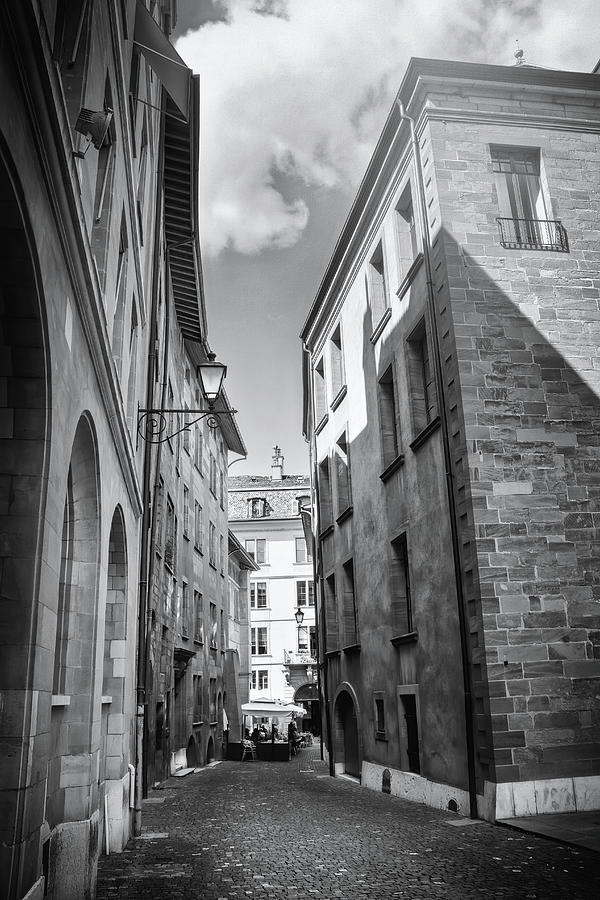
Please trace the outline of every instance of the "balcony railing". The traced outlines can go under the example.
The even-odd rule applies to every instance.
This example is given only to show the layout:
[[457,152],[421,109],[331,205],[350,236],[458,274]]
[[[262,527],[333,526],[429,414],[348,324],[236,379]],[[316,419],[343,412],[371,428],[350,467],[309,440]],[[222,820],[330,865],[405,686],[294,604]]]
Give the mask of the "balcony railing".
[[499,226],[502,246],[509,249],[521,249],[544,250],[562,252],[569,252],[568,239],[566,230],[559,220],[548,220],[496,217]]

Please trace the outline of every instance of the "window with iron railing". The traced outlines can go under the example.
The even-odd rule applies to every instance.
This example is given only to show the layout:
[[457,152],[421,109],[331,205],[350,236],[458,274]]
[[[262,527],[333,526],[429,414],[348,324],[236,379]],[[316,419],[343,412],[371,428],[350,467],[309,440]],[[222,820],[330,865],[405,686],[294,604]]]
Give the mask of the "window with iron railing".
[[539,148],[527,148],[492,146],[490,150],[493,170],[501,215],[497,217],[501,244],[508,249],[526,249],[568,252],[569,248],[566,230],[560,221],[551,219],[549,215],[550,207],[542,168]]

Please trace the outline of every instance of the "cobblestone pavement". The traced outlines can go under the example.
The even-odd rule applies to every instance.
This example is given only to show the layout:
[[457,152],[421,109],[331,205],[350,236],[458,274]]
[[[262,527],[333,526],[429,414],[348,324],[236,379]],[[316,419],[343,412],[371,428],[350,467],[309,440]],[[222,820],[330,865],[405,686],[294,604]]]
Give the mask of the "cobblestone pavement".
[[600,856],[592,851],[579,850],[538,837],[482,822],[472,823],[457,816],[369,790],[347,780],[329,777],[316,748],[307,748],[289,763],[225,762],[182,778],[172,778],[144,802],[142,837],[132,840],[124,852],[100,859],[97,900],[150,898],[200,900],[323,900],[385,900],[397,897],[413,900],[436,898],[525,898],[529,900],[600,898]]

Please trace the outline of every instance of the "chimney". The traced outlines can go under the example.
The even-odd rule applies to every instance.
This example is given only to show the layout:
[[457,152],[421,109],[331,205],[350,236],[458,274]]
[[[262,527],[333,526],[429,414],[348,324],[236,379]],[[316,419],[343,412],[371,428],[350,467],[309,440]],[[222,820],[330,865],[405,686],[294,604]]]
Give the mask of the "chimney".
[[271,473],[271,477],[273,481],[281,481],[283,477],[283,466],[284,458],[279,447],[275,445],[274,450],[274,454],[272,458]]

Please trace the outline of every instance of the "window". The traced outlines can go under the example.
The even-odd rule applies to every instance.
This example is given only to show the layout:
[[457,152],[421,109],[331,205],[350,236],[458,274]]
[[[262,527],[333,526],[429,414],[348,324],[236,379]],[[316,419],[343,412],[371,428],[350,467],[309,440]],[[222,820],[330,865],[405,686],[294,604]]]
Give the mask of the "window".
[[389,306],[384,258],[383,245],[380,241],[367,266],[367,290],[368,302],[371,313],[371,327],[374,332]]
[[297,605],[298,607],[307,606],[314,606],[314,582],[311,580],[296,581]]
[[324,582],[325,612],[326,634],[326,650],[330,651],[338,649],[339,645],[337,602],[335,580],[335,575],[330,575]]
[[399,446],[396,413],[396,401],[393,367],[390,365],[378,382],[378,401],[382,459],[384,470],[399,456]]
[[176,546],[177,526],[174,505],[170,497],[167,497],[166,518],[166,528],[164,552],[164,561],[166,565],[170,567],[174,573],[176,570]]
[[193,688],[194,706],[193,717],[194,723],[202,721],[203,702],[202,693],[202,674],[193,674]]
[[203,512],[202,507],[198,501],[195,501],[194,512],[195,521],[194,524],[194,547],[202,553],[203,545]]
[[263,669],[258,671],[258,690],[264,690],[268,688],[269,681],[268,680],[268,670]]
[[405,278],[418,253],[418,245],[411,188],[410,182],[405,188],[395,208],[395,219],[397,238],[398,261],[400,282]]
[[195,425],[194,457],[194,465],[202,475],[203,473],[203,468],[202,464],[203,454],[203,438],[202,431],[199,425]]
[[224,611],[220,609],[220,642],[221,650],[225,651],[227,645],[226,643],[225,620]]
[[359,641],[358,632],[357,615],[355,597],[354,570],[352,561],[349,561],[343,565],[343,610],[344,620],[343,624],[344,630],[344,642],[346,646],[356,645]]
[[268,653],[267,632],[267,627],[257,627],[251,629],[251,651],[252,655],[265,655]]
[[315,426],[319,425],[327,413],[327,394],[325,376],[324,361],[322,357],[315,366],[313,379],[314,387],[315,421]]
[[209,715],[211,723],[216,723],[217,715],[217,683],[216,678],[211,678],[209,682]]
[[[103,291],[106,279],[106,257],[109,239],[112,190],[115,168],[115,152],[116,132],[113,119],[108,129],[102,145],[98,151],[94,203],[92,234],[92,247]],[[104,110],[108,111],[113,109],[112,94],[109,77],[105,80]]]
[[245,548],[247,552],[256,563],[263,564],[266,562],[266,539],[245,539]]
[[318,658],[317,641],[317,631],[315,625],[309,625],[309,654],[312,658],[316,659]]
[[81,106],[86,70],[89,57],[89,43],[91,30],[89,24],[91,5],[89,0],[57,0],[55,21],[53,55],[59,67],[70,121],[74,121]]
[[565,232],[559,222],[550,220],[542,183],[540,153],[539,148],[522,148],[491,146],[492,165],[501,215],[498,219],[501,231],[501,243],[507,247],[533,249],[568,250]]
[[424,320],[423,319],[412,333],[407,342],[407,356],[409,372],[411,403],[412,409],[414,434],[418,435],[437,415],[437,405],[433,366],[429,350],[429,344]]
[[251,608],[267,608],[267,584],[264,580],[260,582],[251,582],[250,587],[250,604]]
[[154,528],[155,548],[159,553],[162,546],[163,511],[164,501],[164,480],[160,477],[155,496],[155,509],[154,513],[155,517]]
[[335,447],[336,480],[337,482],[337,515],[339,516],[351,507],[351,485],[347,435],[345,430],[337,441]]
[[266,516],[266,499],[261,497],[256,497],[254,498],[249,498],[247,502],[247,512],[248,518],[258,518]]
[[250,686],[252,690],[256,690],[257,680],[257,670],[252,670],[251,675]]
[[295,560],[297,564],[306,563],[312,559],[312,557],[307,547],[305,538],[301,538],[295,537]]
[[224,536],[220,534],[219,539],[219,566],[220,574],[224,576],[224,561],[225,557],[224,548]]
[[189,538],[189,517],[190,510],[189,489],[186,485],[183,488],[183,531],[184,537]]
[[331,337],[330,343],[331,378],[332,384],[332,395],[334,401],[345,384],[345,374],[343,354],[341,328],[338,324]]
[[219,497],[221,509],[224,509],[225,497],[225,481],[223,472],[219,469]]
[[407,547],[407,535],[404,533],[392,542],[391,589],[391,609],[392,631],[394,636],[404,635],[413,632],[408,552]]
[[384,693],[379,691],[374,693],[375,728],[376,735],[376,739],[382,740],[386,740],[385,712]]
[[204,630],[203,607],[203,594],[194,589],[194,640],[200,643],[204,643]]
[[189,419],[189,406],[186,402],[185,407],[184,420],[184,424],[186,427],[183,433],[183,449],[189,456],[190,452],[190,440]]
[[210,626],[211,630],[210,637],[210,645],[211,649],[217,649],[217,611],[216,604],[212,603],[209,604],[210,608]]
[[209,522],[209,564],[216,568],[216,530],[215,526],[213,522]]
[[182,584],[182,599],[181,622],[181,632],[182,636],[186,637],[188,636],[189,614],[189,588],[187,582],[183,581]]
[[119,378],[122,376],[123,353],[123,344],[125,324],[126,295],[128,258],[128,242],[126,218],[123,210],[121,221],[117,265],[117,274],[115,292],[116,302],[112,328],[112,337],[111,341],[113,357]]
[[217,497],[217,471],[216,460],[213,453],[210,451],[209,462],[209,483],[210,489],[214,496]]
[[325,458],[319,465],[318,470],[319,498],[319,525],[321,532],[333,524],[332,497],[329,459]]
[[127,417],[130,430],[133,431],[135,423],[137,376],[137,357],[138,335],[138,320],[136,298],[134,293],[131,303],[131,310],[129,344],[129,367],[127,393]]

